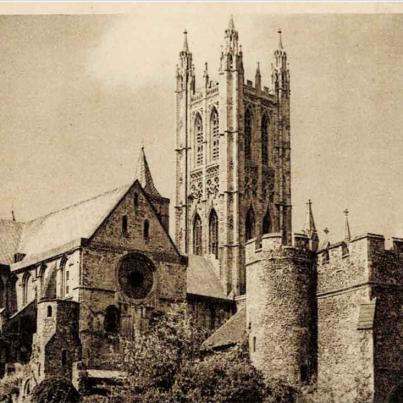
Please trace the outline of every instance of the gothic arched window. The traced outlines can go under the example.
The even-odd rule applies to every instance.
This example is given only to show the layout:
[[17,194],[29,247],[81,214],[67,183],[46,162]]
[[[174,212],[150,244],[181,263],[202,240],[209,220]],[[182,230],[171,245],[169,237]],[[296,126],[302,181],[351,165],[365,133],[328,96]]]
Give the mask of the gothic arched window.
[[127,237],[128,235],[128,219],[127,215],[123,215],[122,218],[122,235],[123,237]]
[[252,207],[250,207],[247,213],[246,218],[245,229],[246,241],[250,240],[250,239],[254,238],[255,234],[255,219],[254,212]]
[[201,255],[202,253],[202,223],[199,215],[197,213],[196,215],[193,222],[193,253],[196,255]]
[[138,209],[139,203],[139,197],[138,193],[134,193],[133,200],[134,208],[136,214]]
[[211,147],[211,159],[216,161],[219,157],[219,136],[220,138],[219,131],[219,119],[217,109],[213,108],[210,118],[210,125]]
[[262,229],[262,233],[264,234],[267,234],[271,232],[271,221],[269,211],[267,211],[263,219]]
[[203,123],[200,114],[197,114],[195,121],[195,139],[196,147],[195,145],[196,152],[196,156],[195,161],[197,166],[202,165],[203,161]]
[[149,239],[149,233],[150,225],[148,220],[146,220],[144,221],[143,230],[143,239],[147,242]]
[[269,120],[266,114],[264,114],[261,124],[261,144],[262,162],[263,166],[268,164],[268,151],[269,131]]
[[59,286],[60,292],[60,297],[63,298],[65,297],[66,293],[66,282],[67,284],[66,277],[66,269],[67,257],[65,256],[63,256],[60,261],[59,269],[60,271],[60,282]]
[[39,295],[39,298],[42,298],[44,295],[45,297],[45,289],[44,291],[45,285],[45,279],[47,266],[45,264],[41,264],[39,271],[40,283],[41,295]]
[[214,209],[213,209],[210,214],[209,221],[209,253],[214,255],[216,259],[217,257],[218,259],[218,218],[216,213]]
[[244,142],[245,160],[247,161],[251,160],[252,150],[251,151],[252,135],[252,115],[249,109],[248,109],[245,114],[244,130],[245,132],[244,138]]
[[26,272],[23,277],[22,281],[23,289],[23,305],[25,305],[29,302],[30,302],[32,290],[30,288],[31,278],[31,274],[28,272]]

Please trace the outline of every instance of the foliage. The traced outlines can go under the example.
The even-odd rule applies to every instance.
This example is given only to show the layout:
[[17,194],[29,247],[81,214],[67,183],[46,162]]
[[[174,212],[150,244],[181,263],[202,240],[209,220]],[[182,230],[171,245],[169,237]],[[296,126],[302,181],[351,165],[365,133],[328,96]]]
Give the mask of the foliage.
[[80,399],[79,394],[70,381],[64,378],[60,377],[52,377],[44,380],[35,387],[32,394],[32,399],[34,403],[78,403]]
[[297,402],[299,397],[299,390],[292,386],[275,379],[267,379],[266,382],[266,396],[264,400],[265,403],[290,403]]
[[262,376],[250,363],[243,345],[231,351],[212,355],[186,366],[181,370],[176,378],[172,393],[172,401],[179,402],[221,402],[231,403],[242,402],[246,403],[259,402],[263,401],[265,390]]
[[110,397],[111,402],[153,403],[158,402],[172,403],[199,402],[256,402],[263,401],[264,387],[261,375],[249,362],[248,354],[243,346],[226,353],[214,353],[206,355],[201,346],[207,335],[205,331],[195,326],[190,316],[186,312],[186,305],[182,304],[173,308],[166,313],[153,319],[148,331],[141,335],[137,336],[134,342],[126,344],[124,359],[121,364],[121,369],[127,372],[128,376],[124,386],[115,389]]
[[17,365],[17,371],[13,374],[4,376],[0,381],[0,403],[7,403],[12,402],[12,395],[18,395],[22,382],[26,377],[29,372],[29,368],[28,365]]

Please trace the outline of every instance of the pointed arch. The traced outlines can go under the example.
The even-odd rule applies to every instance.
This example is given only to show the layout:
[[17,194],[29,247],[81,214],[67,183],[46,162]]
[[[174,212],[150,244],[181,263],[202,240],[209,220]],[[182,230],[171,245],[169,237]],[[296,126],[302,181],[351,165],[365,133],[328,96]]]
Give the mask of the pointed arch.
[[30,302],[31,301],[33,293],[31,277],[32,277],[30,272],[28,270],[23,276],[22,280],[23,292],[23,298],[22,303],[24,307],[28,302]]
[[202,224],[200,216],[196,213],[196,214],[193,221],[193,253],[196,255],[202,255]]
[[5,301],[7,305],[8,313],[12,314],[17,311],[17,303],[16,288],[16,284],[18,280],[17,276],[14,274],[12,274],[6,283],[6,297]]
[[214,107],[213,107],[211,112],[210,119],[210,132],[211,154],[211,160],[218,160],[219,158],[219,136],[220,138],[219,131],[219,116],[216,108]]
[[246,216],[245,227],[245,233],[246,241],[247,241],[255,237],[255,216],[254,211],[252,207],[250,207],[248,211]]
[[67,256],[63,255],[60,261],[59,267],[60,273],[59,279],[60,279],[59,289],[60,291],[60,298],[64,298],[66,294],[66,270]]
[[244,121],[244,145],[245,161],[250,161],[252,156],[252,129],[253,123],[252,114],[250,109],[249,107],[246,111]]
[[195,119],[194,125],[195,141],[195,148],[196,152],[195,159],[196,166],[199,166],[203,164],[203,123],[201,115],[197,112]]
[[218,229],[218,217],[216,211],[212,209],[209,216],[209,253],[215,256],[215,258],[218,258],[218,238],[219,234]]
[[45,281],[46,271],[47,267],[46,264],[42,263],[39,268],[39,272],[40,290],[40,296],[38,292],[38,297],[39,299],[43,297],[44,297],[45,293],[44,286],[45,288]]
[[266,113],[265,113],[262,118],[261,125],[261,149],[262,163],[263,165],[267,165],[269,160],[268,155],[269,132],[269,119]]
[[263,219],[262,226],[262,233],[264,234],[268,234],[272,232],[271,223],[271,219],[269,210],[268,209]]
[[143,238],[145,242],[148,242],[150,237],[150,225],[149,220],[146,219],[143,224]]

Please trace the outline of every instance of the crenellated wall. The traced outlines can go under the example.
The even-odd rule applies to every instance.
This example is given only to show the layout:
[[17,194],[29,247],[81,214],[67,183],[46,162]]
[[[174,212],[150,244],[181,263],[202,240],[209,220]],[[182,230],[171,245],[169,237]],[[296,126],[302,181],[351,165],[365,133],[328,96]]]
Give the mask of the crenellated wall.
[[385,239],[382,235],[366,234],[355,238],[350,242],[341,242],[318,252],[318,359],[319,363],[318,380],[319,386],[332,389],[337,401],[384,402],[388,394],[399,382],[403,375],[403,360],[401,350],[403,343],[403,317],[401,307],[403,303],[403,278],[402,239],[393,238],[393,249],[385,250]]

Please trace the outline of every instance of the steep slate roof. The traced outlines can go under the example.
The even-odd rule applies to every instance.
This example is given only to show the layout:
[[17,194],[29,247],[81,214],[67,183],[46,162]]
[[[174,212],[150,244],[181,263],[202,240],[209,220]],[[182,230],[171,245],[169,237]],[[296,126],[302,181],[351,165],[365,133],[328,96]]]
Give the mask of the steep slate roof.
[[212,264],[210,260],[202,256],[193,255],[189,255],[187,274],[187,293],[203,296],[224,299],[229,299],[225,293],[220,281],[215,272]]
[[203,346],[206,348],[218,349],[232,346],[237,344],[241,342],[246,335],[246,307],[241,307],[234,315],[212,334],[208,339],[204,341]]
[[8,265],[14,263],[14,254],[18,252],[25,254],[27,258],[37,255],[64,245],[80,238],[89,238],[121,199],[131,186],[131,184],[129,184],[104,193],[90,199],[82,201],[62,209],[24,223],[19,223],[9,220],[0,220],[0,263]]
[[0,264],[8,265],[14,262],[14,254],[16,253],[23,228],[23,223],[16,222],[12,220],[0,219]]
[[68,207],[30,221],[25,224],[23,234],[19,246],[19,252],[24,253],[28,256],[37,254],[63,245],[80,238],[89,238],[106,217],[128,190],[131,185],[124,186],[102,194],[95,197],[72,205]]

